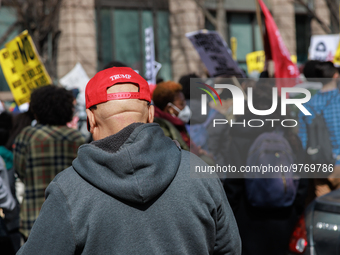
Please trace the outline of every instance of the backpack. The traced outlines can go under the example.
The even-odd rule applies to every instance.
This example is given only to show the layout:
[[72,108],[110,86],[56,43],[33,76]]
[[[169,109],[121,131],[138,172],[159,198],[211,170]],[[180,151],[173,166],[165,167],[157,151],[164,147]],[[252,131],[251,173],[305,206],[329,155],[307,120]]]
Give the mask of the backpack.
[[306,152],[307,162],[313,164],[335,164],[335,160],[333,156],[333,149],[328,129],[323,114],[324,109],[328,106],[333,98],[329,99],[324,108],[318,113],[310,106],[312,111],[315,116],[310,125],[307,126],[307,131],[308,137],[307,144],[307,148]]
[[[294,156],[290,145],[284,137],[283,132],[272,131],[274,132],[265,132],[256,138],[249,150],[247,158],[247,167],[255,169],[256,167],[262,171],[258,172],[252,171],[254,172],[245,173],[244,177],[245,177],[246,196],[251,205],[257,207],[287,207],[293,204],[297,191],[298,182],[293,177],[293,172],[275,171],[275,166],[278,170],[281,165],[289,168],[294,162]],[[264,166],[267,166],[267,173],[263,176],[262,170]],[[273,168],[269,172],[269,166]]]
[[214,118],[217,113],[217,111],[212,109],[209,113],[207,118],[204,123],[189,125],[187,129],[190,137],[194,143],[198,146],[201,146],[201,148],[206,150],[207,152],[208,150],[208,143],[207,143],[209,135],[208,134],[207,128],[211,122]]

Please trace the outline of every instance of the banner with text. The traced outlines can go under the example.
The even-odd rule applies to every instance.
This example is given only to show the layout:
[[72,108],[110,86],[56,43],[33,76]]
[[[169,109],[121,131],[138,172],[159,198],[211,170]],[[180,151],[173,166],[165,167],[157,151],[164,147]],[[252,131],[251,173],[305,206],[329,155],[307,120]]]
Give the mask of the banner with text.
[[30,101],[30,94],[33,89],[51,84],[53,83],[42,62],[31,37],[26,30],[5,45],[7,46],[0,51],[0,64],[9,87],[17,104],[20,105]]
[[201,30],[199,31],[191,32],[186,34],[186,36],[191,42],[196,50],[199,54],[202,61],[206,67],[209,73],[212,77],[216,77],[222,75],[234,76],[239,77],[245,77],[244,72],[239,68],[238,64],[234,61],[232,57],[232,53],[226,42],[222,38],[218,32],[214,31]]
[[339,42],[339,36],[338,34],[335,34],[331,35],[315,35],[311,36],[311,38],[309,50],[309,59],[312,60],[329,61],[333,61]]
[[263,51],[254,51],[256,52],[252,52],[246,55],[246,60],[248,72],[250,74],[254,72],[260,73],[264,70],[265,64],[265,52]]
[[149,84],[156,84],[156,80],[155,63],[155,57],[154,40],[154,36],[153,27],[151,26],[152,27],[145,28],[145,77]]

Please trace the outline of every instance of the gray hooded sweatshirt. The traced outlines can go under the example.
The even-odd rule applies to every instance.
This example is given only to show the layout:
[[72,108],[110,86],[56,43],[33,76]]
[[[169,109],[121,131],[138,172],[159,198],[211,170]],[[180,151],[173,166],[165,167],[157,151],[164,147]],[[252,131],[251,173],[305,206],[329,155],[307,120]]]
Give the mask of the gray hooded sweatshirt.
[[89,254],[93,255],[102,254],[194,254],[241,254],[241,244],[237,226],[222,186],[218,179],[199,179],[190,177],[190,157],[192,164],[206,165],[202,160],[186,151],[180,150],[172,140],[165,136],[158,124],[133,124],[114,135],[92,143],[80,146],[78,156],[73,162],[72,166],[57,175],[46,190],[46,200],[33,227],[28,240],[17,254]]

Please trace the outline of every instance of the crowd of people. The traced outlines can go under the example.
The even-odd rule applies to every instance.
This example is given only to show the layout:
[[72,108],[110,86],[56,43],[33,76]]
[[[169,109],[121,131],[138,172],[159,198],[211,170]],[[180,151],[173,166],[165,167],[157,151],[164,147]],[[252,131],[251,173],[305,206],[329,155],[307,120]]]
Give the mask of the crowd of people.
[[[87,83],[85,95],[88,130],[91,134],[91,140],[87,140],[81,132],[67,124],[73,120],[76,100],[72,92],[58,86],[50,85],[34,90],[31,95],[30,106],[27,112],[14,115],[4,110],[0,115],[0,206],[2,210],[0,236],[1,254],[109,254],[269,254],[287,254],[290,238],[295,226],[307,205],[314,199],[340,187],[340,180],[336,174],[340,169],[340,127],[338,122],[340,95],[337,83],[339,72],[331,62],[311,61],[305,64],[304,73],[305,79],[322,78],[322,87],[305,106],[313,115],[308,116],[298,113],[298,129],[279,126],[279,122],[267,122],[260,128],[238,125],[213,125],[213,119],[239,120],[240,116],[232,114],[232,95],[228,89],[217,90],[222,104],[208,103],[207,115],[201,115],[201,93],[190,91],[190,79],[200,79],[204,82],[209,82],[196,74],[185,75],[178,81],[160,81],[152,90],[144,79],[130,68],[119,62],[110,63]],[[323,115],[329,135],[334,163],[334,175],[327,178],[299,179],[284,176],[251,183],[245,178],[230,178],[227,173],[214,178],[192,178],[189,173],[194,165],[231,165],[237,168],[252,163],[249,151],[258,152],[262,145],[255,149],[253,145],[271,137],[281,143],[278,147],[290,155],[282,159],[296,164],[308,162],[309,128],[317,114]],[[265,79],[256,81],[248,79],[239,85],[245,94],[252,87],[254,108],[260,110],[269,109],[272,105],[272,89],[275,84]],[[259,191],[251,187],[268,186],[274,180],[280,179],[280,183],[291,196],[283,203],[255,198],[249,194]],[[277,109],[269,116],[256,116],[256,119],[282,119],[280,98]],[[245,102],[245,114],[242,119],[249,120],[255,118]],[[274,189],[268,192],[282,193]],[[275,158],[281,157],[276,150]]]

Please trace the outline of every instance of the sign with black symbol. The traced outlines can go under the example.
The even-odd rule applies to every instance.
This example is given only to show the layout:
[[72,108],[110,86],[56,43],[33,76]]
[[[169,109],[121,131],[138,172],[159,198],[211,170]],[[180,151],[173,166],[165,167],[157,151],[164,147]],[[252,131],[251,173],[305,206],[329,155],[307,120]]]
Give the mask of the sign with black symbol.
[[309,59],[312,60],[329,61],[333,61],[339,42],[339,35],[337,34],[335,35],[315,35],[311,37],[311,41],[309,49]]

